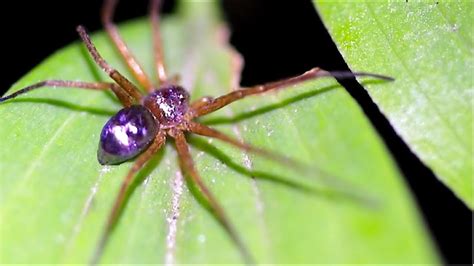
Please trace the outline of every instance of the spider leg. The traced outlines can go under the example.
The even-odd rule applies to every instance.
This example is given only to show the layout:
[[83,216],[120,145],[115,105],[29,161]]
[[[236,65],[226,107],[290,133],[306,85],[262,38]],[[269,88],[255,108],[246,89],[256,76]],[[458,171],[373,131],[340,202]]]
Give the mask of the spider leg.
[[165,68],[163,51],[162,46],[161,34],[160,32],[159,13],[160,7],[162,3],[161,0],[151,0],[150,5],[149,11],[153,34],[153,45],[155,61],[155,65],[159,82],[160,82],[160,85],[166,83],[167,81],[166,69]]
[[142,99],[142,95],[139,91],[137,87],[115,69],[110,66],[101,56],[92,42],[84,27],[80,25],[76,28],[82,40],[85,44],[89,52],[94,60],[102,69],[106,73],[120,86],[130,95],[134,98],[138,100]]
[[77,81],[55,80],[46,80],[31,85],[15,92],[7,96],[0,98],[0,103],[7,100],[14,98],[20,95],[36,89],[47,87],[58,87],[75,88],[79,88],[97,90],[104,90],[111,89],[120,101],[124,107],[128,107],[132,105],[137,99],[134,98],[121,88],[121,87],[114,83],[100,82],[85,82]]
[[351,78],[357,76],[368,76],[386,80],[393,80],[392,78],[385,76],[376,74],[361,72],[357,73],[353,73],[349,71],[339,71],[329,72],[316,67],[298,76],[274,82],[267,83],[262,85],[258,85],[247,88],[241,88],[214,99],[207,104],[203,105],[191,110],[193,118],[205,115],[215,111],[231,103],[248,96],[260,94],[272,90],[287,88],[289,87],[308,80],[324,77],[347,78]]
[[232,145],[245,151],[248,151],[285,165],[295,169],[304,171],[309,170],[308,167],[302,164],[287,157],[265,150],[258,148],[248,144],[244,143],[221,132],[217,130],[196,122],[188,122],[188,130],[199,135],[205,136],[217,139]]
[[98,245],[91,260],[90,264],[94,265],[98,263],[103,252],[105,248],[111,233],[115,226],[120,213],[124,207],[124,203],[131,184],[133,183],[135,177],[138,172],[153,156],[162,146],[166,140],[166,136],[164,132],[160,131],[155,138],[153,142],[147,150],[138,157],[131,168],[123,181],[118,194],[114,202],[114,204],[109,215],[103,232]]
[[143,87],[149,92],[153,89],[153,85],[143,69],[131,52],[120,35],[116,26],[112,20],[117,3],[117,0],[106,0],[103,5],[101,16],[102,22],[104,27],[110,38],[127,64],[130,70],[134,76]]
[[238,247],[244,257],[245,261],[249,264],[254,264],[253,258],[235,229],[229,220],[224,210],[218,202],[216,198],[204,183],[196,169],[190,153],[188,144],[182,131],[177,131],[172,135],[175,139],[175,143],[180,160],[181,168],[188,174],[184,176],[190,177],[193,182],[201,191],[203,193],[213,212],[221,224]]
[[264,150],[242,142],[229,136],[217,130],[196,122],[187,122],[187,130],[196,134],[217,139],[232,145],[243,150],[251,152],[279,163],[291,168],[305,175],[309,175],[312,177],[329,186],[335,191],[346,194],[351,197],[366,202],[370,202],[371,200],[364,197],[358,193],[354,193],[355,189],[355,186],[345,180],[326,171],[315,165],[310,166],[279,154]]
[[205,97],[200,98],[196,100],[190,104],[190,108],[191,110],[195,110],[201,108],[201,107],[206,105],[213,101],[213,98],[209,96],[205,96]]

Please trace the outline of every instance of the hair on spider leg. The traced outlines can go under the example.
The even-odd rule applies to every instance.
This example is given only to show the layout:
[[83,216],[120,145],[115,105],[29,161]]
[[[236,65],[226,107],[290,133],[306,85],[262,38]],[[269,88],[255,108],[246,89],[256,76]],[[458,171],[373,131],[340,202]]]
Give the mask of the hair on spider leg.
[[115,228],[118,224],[121,212],[126,208],[127,199],[133,191],[143,169],[147,167],[169,138],[173,139],[178,155],[181,169],[187,181],[197,187],[207,205],[208,209],[222,226],[240,254],[242,261],[253,265],[256,261],[252,253],[214,194],[204,182],[195,166],[187,140],[187,135],[192,133],[220,140],[246,152],[250,152],[293,168],[319,174],[326,182],[348,191],[352,188],[337,178],[319,169],[309,168],[295,161],[250,145],[226,135],[212,128],[199,123],[196,119],[216,111],[234,102],[253,95],[261,95],[266,92],[284,89],[290,89],[299,83],[324,77],[351,78],[358,76],[366,76],[384,80],[394,80],[389,77],[372,73],[343,71],[333,71],[329,72],[319,68],[314,68],[300,75],[283,80],[235,90],[227,94],[214,98],[199,99],[193,102],[189,102],[189,93],[173,79],[169,79],[164,62],[158,16],[160,0],[150,0],[149,13],[152,30],[153,51],[155,62],[155,70],[159,84],[154,84],[143,70],[121,37],[119,32],[112,20],[117,0],[104,0],[101,16],[104,27],[112,43],[117,49],[140,85],[145,91],[141,90],[107,62],[96,48],[89,35],[83,26],[78,26],[77,31],[92,60],[116,83],[55,80],[47,80],[28,86],[0,99],[1,103],[36,89],[49,87],[76,88],[111,91],[124,107],[110,118],[101,130],[97,158],[100,164],[111,165],[133,160],[133,164],[124,178],[108,215],[97,245],[91,258],[91,264],[99,263]]

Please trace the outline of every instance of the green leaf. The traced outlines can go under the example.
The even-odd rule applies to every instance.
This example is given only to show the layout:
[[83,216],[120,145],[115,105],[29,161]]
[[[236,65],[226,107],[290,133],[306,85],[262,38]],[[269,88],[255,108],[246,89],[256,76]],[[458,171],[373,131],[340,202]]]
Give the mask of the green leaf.
[[[259,263],[376,263],[385,262],[435,263],[439,260],[404,182],[386,149],[358,106],[332,78],[305,83],[280,92],[244,100],[207,117],[203,121],[231,135],[237,136],[254,145],[281,153],[325,171],[336,177],[323,176],[317,172],[305,176],[278,164],[250,155],[218,142],[196,137],[191,138],[196,164],[205,181],[224,207],[232,222]],[[121,107],[110,93],[61,88],[44,88],[0,105],[0,222],[0,263],[86,263],[91,257],[121,182],[131,163],[102,168],[96,161],[96,152],[101,126]],[[129,200],[102,258],[103,263],[241,263],[243,259],[225,231],[182,181],[178,169],[176,153],[172,145],[167,145],[163,150],[139,176],[140,180]],[[169,73],[179,73],[185,86],[192,91],[193,99],[206,95],[220,95],[228,92],[236,80],[237,58],[222,41],[222,23],[213,3],[184,1],[179,13],[165,19],[163,23],[163,37]],[[91,61],[81,44],[75,43],[52,56],[13,86],[9,93],[44,79],[56,79],[92,81],[109,80]],[[119,27],[126,41],[149,73],[153,73],[150,30],[147,20],[139,20]],[[104,57],[121,71],[130,76],[105,34],[93,34],[93,40]],[[378,83],[377,88],[385,91],[389,83]]]
[[343,56],[352,69],[377,72],[395,77],[396,81],[381,88],[377,85],[366,85],[372,98],[389,120],[397,132],[408,144],[414,153],[418,155],[425,164],[431,168],[439,179],[445,184],[470,208],[474,208],[473,186],[474,182],[473,167],[473,98],[474,34],[472,28],[474,17],[474,6],[471,1],[385,1],[360,3],[356,4],[345,1],[320,1],[316,0],[315,4],[325,24]]

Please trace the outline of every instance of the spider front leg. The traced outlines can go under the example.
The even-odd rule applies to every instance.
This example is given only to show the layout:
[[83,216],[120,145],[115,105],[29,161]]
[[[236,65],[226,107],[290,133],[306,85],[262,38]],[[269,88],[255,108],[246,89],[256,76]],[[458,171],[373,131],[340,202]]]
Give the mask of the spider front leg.
[[94,61],[100,66],[102,70],[110,76],[117,84],[133,98],[139,100],[142,98],[142,95],[136,86],[132,83],[125,77],[107,63],[101,56],[92,42],[87,32],[83,26],[78,26],[77,30],[88,51],[91,55]]
[[124,107],[128,107],[140,101],[142,96],[138,89],[138,88],[116,70],[109,65],[100,55],[86,31],[82,26],[78,26],[77,30],[93,59],[111,78],[117,82],[117,84],[105,82],[88,82],[76,81],[54,80],[47,80],[39,82],[19,90],[7,96],[0,98],[0,103],[36,89],[47,87],[55,87],[80,88],[98,90],[104,90],[111,89],[120,101]]
[[108,35],[112,41],[127,64],[130,70],[134,76],[143,87],[149,92],[153,90],[153,85],[143,68],[138,62],[129,49],[120,35],[116,26],[112,20],[117,3],[117,0],[108,0],[104,2],[101,15],[102,23]]
[[177,130],[171,135],[175,139],[175,143],[179,157],[181,167],[185,173],[185,177],[190,177],[192,182],[196,185],[204,195],[212,211],[227,232],[240,250],[247,264],[255,264],[254,259],[228,218],[222,207],[212,193],[204,183],[197,170],[194,165],[194,163],[189,150],[189,146],[182,131]]
[[206,105],[207,105],[213,101],[213,98],[209,96],[205,96],[195,101],[190,104],[190,109],[192,110],[196,110]]
[[98,245],[91,260],[91,264],[96,264],[98,263],[106,245],[112,231],[116,223],[120,213],[124,206],[125,200],[130,187],[133,182],[135,177],[138,172],[156,153],[162,147],[166,140],[166,136],[163,131],[159,131],[150,147],[137,158],[133,165],[124,179],[121,186],[118,194],[114,202],[114,204],[109,215],[103,232]]
[[124,90],[119,86],[117,84],[104,82],[86,82],[76,81],[54,80],[46,80],[34,84],[19,90],[7,96],[0,98],[0,103],[36,89],[47,87],[54,87],[75,88],[79,88],[97,90],[104,90],[111,89],[120,101],[124,107],[129,107],[134,103],[139,100],[133,97]]
[[164,57],[163,53],[161,36],[159,22],[159,12],[161,4],[162,4],[160,0],[151,0],[150,5],[150,20],[152,27],[153,40],[153,44],[155,63],[158,79],[161,85],[167,82],[167,78],[165,66],[164,61]]
[[302,82],[323,77],[348,78],[352,78],[358,76],[367,76],[385,80],[392,81],[393,78],[377,74],[361,72],[353,73],[349,71],[333,71],[329,72],[317,67],[316,67],[300,75],[279,81],[267,83],[262,85],[258,85],[247,88],[241,88],[224,95],[211,100],[206,104],[195,104],[196,106],[191,109],[191,118],[199,117],[213,112],[236,101],[251,95],[255,95],[264,93],[273,90],[287,88]]

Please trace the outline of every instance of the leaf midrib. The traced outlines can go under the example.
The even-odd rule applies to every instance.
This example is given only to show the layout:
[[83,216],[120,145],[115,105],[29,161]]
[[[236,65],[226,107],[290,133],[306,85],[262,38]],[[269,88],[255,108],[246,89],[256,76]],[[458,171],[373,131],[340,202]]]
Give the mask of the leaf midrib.
[[[421,87],[418,80],[414,76],[405,64],[389,40],[386,33],[383,29],[379,21],[375,15],[369,3],[364,2],[367,7],[368,11],[370,12],[372,17],[378,26],[377,28],[380,32],[384,39],[388,47],[390,48],[402,67],[404,68],[408,76],[413,80],[416,85],[417,89],[424,98],[431,103],[431,107],[440,119],[446,126],[457,141],[458,147],[465,153],[469,156],[469,151],[466,143],[463,143],[462,139],[454,128],[451,124],[448,119],[443,116],[437,106],[433,104],[433,101],[426,93]],[[442,154],[437,151],[436,151],[441,158]]]

